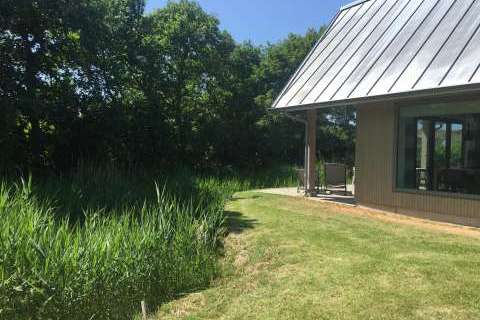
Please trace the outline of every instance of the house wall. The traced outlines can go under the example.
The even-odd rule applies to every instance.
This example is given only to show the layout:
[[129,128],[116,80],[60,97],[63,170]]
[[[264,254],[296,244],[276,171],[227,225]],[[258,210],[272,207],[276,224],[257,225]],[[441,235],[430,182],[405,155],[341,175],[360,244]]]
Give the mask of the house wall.
[[409,192],[397,191],[395,187],[396,109],[392,103],[384,103],[358,106],[357,114],[356,178],[355,185],[356,201],[361,205],[394,212],[436,220],[480,227],[480,197],[468,196],[420,191],[413,191]]

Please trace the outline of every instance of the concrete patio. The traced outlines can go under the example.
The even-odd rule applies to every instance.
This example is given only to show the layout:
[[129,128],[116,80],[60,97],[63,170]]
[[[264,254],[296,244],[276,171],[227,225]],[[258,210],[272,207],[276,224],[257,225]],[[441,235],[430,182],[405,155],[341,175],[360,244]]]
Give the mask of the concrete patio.
[[302,197],[313,201],[317,201],[334,203],[342,205],[351,206],[357,206],[354,194],[354,185],[348,185],[346,195],[343,189],[334,189],[327,192],[321,192],[314,196],[306,198],[303,191],[297,192],[297,188],[283,188],[265,189],[259,191],[261,192],[271,194],[281,195],[295,197]]

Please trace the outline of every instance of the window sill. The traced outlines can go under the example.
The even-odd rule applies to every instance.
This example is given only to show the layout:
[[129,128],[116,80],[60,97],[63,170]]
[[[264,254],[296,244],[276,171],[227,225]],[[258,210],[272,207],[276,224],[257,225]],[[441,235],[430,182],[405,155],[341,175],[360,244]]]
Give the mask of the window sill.
[[439,197],[456,199],[475,200],[480,201],[480,195],[471,194],[457,193],[446,192],[436,191],[428,191],[412,189],[400,189],[396,188],[395,187],[394,192],[399,193],[405,193],[426,196]]

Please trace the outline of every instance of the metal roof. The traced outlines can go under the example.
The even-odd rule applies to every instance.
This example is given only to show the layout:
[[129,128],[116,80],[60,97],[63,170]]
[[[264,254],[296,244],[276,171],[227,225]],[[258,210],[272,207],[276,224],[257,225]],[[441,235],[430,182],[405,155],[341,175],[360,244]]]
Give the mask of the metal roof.
[[480,0],[364,0],[355,2],[342,8],[333,20],[327,31],[315,46],[290,80],[275,102],[273,108],[285,110],[359,103],[361,101],[389,99],[406,95],[428,95],[480,89]]

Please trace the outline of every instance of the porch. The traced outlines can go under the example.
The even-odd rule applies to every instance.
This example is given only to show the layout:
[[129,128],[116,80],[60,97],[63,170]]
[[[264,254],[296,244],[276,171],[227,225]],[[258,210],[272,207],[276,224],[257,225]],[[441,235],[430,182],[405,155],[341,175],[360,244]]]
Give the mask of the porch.
[[[282,189],[281,193],[277,190],[276,194],[280,194],[294,196],[304,196],[319,200],[338,202],[353,205],[355,204],[355,195],[354,191],[355,177],[355,170],[354,166],[355,150],[347,148],[339,153],[332,153],[331,149],[325,149],[325,145],[332,145],[332,138],[324,134],[325,128],[333,126],[342,130],[347,130],[348,124],[355,126],[355,108],[345,106],[341,108],[342,111],[340,116],[333,116],[337,108],[312,109],[299,111],[292,113],[285,113],[285,115],[295,121],[303,124],[305,132],[304,155],[303,168],[297,169],[297,188],[288,189]],[[354,135],[349,137],[353,141],[355,140]],[[346,116],[350,114],[353,116]]]

